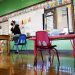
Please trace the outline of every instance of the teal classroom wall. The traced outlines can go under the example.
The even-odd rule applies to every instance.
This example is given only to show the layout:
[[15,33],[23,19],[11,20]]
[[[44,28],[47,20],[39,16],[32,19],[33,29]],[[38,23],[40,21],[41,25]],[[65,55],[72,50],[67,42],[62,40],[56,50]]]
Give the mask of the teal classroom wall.
[[[57,47],[55,47],[59,50],[73,50],[72,47],[71,41],[69,40],[55,40],[57,41],[52,41],[52,42],[53,45],[57,45]],[[34,48],[34,42],[31,40],[27,40],[27,50],[33,50]],[[16,48],[13,49],[13,44],[15,43],[11,41],[10,44],[10,49],[12,50],[16,50]],[[23,50],[26,50],[24,46]],[[22,49],[20,47],[19,45],[19,49]]]
[[[31,40],[27,40],[27,50],[33,50],[34,48],[34,42]],[[10,50],[15,50],[16,50],[16,47],[14,47],[14,49],[13,48],[14,42],[12,40],[10,43]],[[26,50],[25,46],[24,48],[23,46],[23,50]],[[21,46],[19,46],[19,49],[21,49]]]

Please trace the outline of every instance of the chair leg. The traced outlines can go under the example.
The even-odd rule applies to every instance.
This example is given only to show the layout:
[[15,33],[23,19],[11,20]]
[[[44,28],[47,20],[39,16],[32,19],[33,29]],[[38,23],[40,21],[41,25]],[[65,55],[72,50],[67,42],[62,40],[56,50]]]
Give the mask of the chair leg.
[[54,55],[54,50],[52,50],[52,58],[51,65],[53,65]]
[[34,66],[37,66],[37,53],[34,57]]
[[22,44],[21,51],[23,47],[23,46]]
[[43,63],[44,65],[43,55],[41,49],[40,51]]
[[51,53],[50,49],[48,50],[49,56],[49,61],[51,64]]
[[59,55],[58,52],[56,48],[53,49],[57,52],[56,53],[57,57],[59,65],[60,65]]
[[[54,55],[54,50],[49,50],[49,54],[50,56],[49,57],[50,65],[53,65]],[[52,52],[51,53],[51,51],[52,51]],[[51,57],[51,55],[52,55],[52,56]]]
[[19,52],[19,48],[18,45],[15,45],[17,50],[17,52]]

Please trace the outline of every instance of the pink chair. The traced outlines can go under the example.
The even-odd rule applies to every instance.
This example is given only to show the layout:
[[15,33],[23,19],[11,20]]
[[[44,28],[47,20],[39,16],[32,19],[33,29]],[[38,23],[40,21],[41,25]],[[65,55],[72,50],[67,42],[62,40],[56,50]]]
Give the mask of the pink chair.
[[[45,31],[37,31],[36,34],[36,45],[37,51],[40,51],[43,64],[44,64],[43,56],[42,51],[44,50],[48,50],[48,51],[50,58],[49,57],[50,64],[53,64],[54,55],[54,51],[55,51],[57,56],[58,62],[60,64],[58,52],[55,47],[57,46],[55,45],[52,46],[51,43],[50,39],[48,37],[48,33]],[[33,59],[35,60],[33,61],[37,61],[37,59]],[[37,52],[36,54],[36,58],[37,58]],[[51,56],[52,54],[52,58],[51,60]],[[34,63],[35,63],[36,62],[34,62]]]

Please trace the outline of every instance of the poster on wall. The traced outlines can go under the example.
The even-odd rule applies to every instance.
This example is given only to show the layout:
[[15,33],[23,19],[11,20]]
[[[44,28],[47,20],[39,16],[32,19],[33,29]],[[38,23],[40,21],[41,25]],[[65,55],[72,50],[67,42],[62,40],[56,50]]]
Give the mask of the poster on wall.
[[44,9],[37,9],[36,11],[32,11],[28,13],[18,16],[10,18],[9,18],[8,22],[9,20],[9,34],[11,31],[10,32],[11,28],[11,24],[10,26],[12,20],[15,20],[18,25],[19,23],[20,30],[21,28],[21,33],[26,34],[27,36],[27,34],[31,36],[35,36],[35,32],[41,30],[43,30],[43,17],[42,16],[44,12]]
[[8,29],[9,29],[8,21],[0,23],[0,35],[8,35],[9,33]]

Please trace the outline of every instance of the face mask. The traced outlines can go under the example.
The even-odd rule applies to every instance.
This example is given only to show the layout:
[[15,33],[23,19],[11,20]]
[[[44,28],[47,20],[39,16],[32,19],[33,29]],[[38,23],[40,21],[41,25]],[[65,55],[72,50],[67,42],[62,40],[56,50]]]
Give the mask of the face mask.
[[13,26],[13,23],[10,24]]

